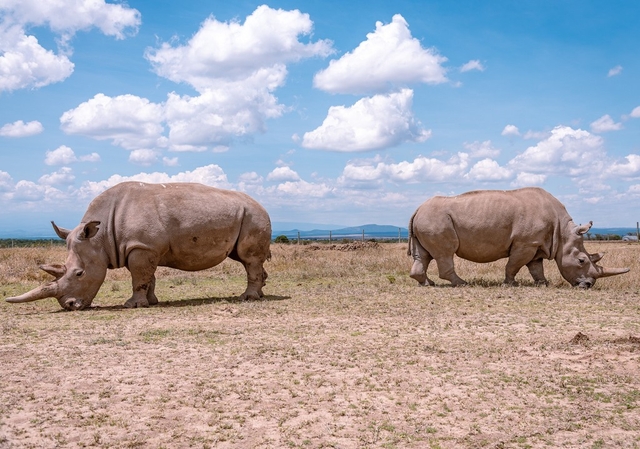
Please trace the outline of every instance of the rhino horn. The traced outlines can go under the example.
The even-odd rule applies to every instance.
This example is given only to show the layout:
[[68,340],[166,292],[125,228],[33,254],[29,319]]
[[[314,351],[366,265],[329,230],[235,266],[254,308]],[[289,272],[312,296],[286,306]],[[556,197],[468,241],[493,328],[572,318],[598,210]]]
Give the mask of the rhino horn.
[[6,298],[6,301],[10,303],[19,303],[30,302],[51,297],[57,297],[59,288],[57,282],[52,282],[36,288],[28,292],[16,297],[12,297]]
[[56,233],[61,239],[66,240],[67,237],[71,231],[71,230],[66,229],[58,226],[53,222],[55,221],[51,221],[53,228]]
[[606,277],[613,276],[626,273],[630,271],[630,268],[609,268],[603,267],[599,270],[599,274],[598,277]]
[[595,263],[601,260],[604,255],[604,253],[597,253],[593,254],[589,254],[590,261],[593,263]]
[[57,265],[41,265],[38,267],[49,274],[53,275],[56,279],[57,280],[61,278],[66,272],[66,266],[64,265],[59,265],[55,264]]
[[589,223],[585,225],[577,226],[575,230],[576,234],[581,235],[582,235],[588,232],[590,229],[593,223],[591,220]]

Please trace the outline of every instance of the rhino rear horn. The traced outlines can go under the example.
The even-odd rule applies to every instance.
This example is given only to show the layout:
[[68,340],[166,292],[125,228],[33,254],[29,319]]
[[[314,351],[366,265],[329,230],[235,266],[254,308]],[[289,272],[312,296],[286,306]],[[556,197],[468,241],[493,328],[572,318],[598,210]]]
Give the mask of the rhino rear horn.
[[59,288],[57,282],[50,282],[52,283],[45,284],[19,296],[6,298],[6,301],[10,303],[19,303],[30,302],[51,297],[57,297]]
[[61,227],[59,227],[53,222],[55,221],[51,221],[53,228],[56,233],[61,239],[66,240],[67,237],[71,231],[71,230],[66,229]]
[[604,255],[604,253],[597,253],[593,254],[589,254],[589,258],[592,263],[596,263],[601,260]]
[[61,278],[66,272],[66,267],[65,265],[61,265],[55,264],[57,265],[41,265],[38,267],[49,274],[53,275],[56,279],[57,280]]

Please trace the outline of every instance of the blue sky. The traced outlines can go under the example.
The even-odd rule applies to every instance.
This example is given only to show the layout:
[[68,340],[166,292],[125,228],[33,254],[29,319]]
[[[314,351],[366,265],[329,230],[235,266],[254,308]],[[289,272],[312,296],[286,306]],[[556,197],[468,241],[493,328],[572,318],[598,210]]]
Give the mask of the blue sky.
[[0,0],[0,230],[43,228],[53,219],[64,227],[75,227],[91,199],[117,182],[132,179],[152,182],[191,181],[248,192],[266,207],[274,222],[300,222],[351,225],[374,223],[404,226],[417,206],[431,196],[456,194],[475,189],[509,189],[536,184],[560,198],[576,222],[594,221],[595,227],[636,226],[640,193],[640,29],[638,2],[554,1],[377,1],[269,2],[131,1],[127,3],[80,0]]

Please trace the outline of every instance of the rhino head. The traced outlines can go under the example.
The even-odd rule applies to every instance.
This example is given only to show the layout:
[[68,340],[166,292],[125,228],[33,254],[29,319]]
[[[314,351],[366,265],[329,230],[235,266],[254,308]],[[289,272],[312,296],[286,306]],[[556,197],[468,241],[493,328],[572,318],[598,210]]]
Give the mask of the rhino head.
[[67,242],[68,255],[64,265],[40,265],[41,269],[54,276],[55,280],[34,289],[22,295],[5,299],[11,303],[18,303],[34,301],[54,296],[65,310],[79,310],[90,306],[101,286],[106,275],[108,264],[105,253],[102,247],[100,238],[96,236],[100,230],[98,221],[93,221],[85,224],[81,224],[71,231],[57,226],[52,222],[56,234]]
[[630,268],[606,268],[596,264],[603,257],[604,253],[589,254],[584,247],[583,235],[591,229],[592,223],[590,220],[589,224],[579,226],[570,222],[568,230],[563,237],[564,242],[562,250],[556,259],[559,270],[563,278],[573,286],[584,288],[589,288],[593,286],[598,278],[627,273]]

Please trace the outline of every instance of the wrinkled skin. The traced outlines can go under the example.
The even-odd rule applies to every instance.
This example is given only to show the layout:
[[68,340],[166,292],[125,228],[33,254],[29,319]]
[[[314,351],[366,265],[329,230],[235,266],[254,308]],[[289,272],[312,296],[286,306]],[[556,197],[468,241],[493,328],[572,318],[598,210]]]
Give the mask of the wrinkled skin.
[[435,259],[438,267],[439,277],[449,281],[455,286],[466,284],[455,272],[453,261],[454,254],[464,259],[479,263],[487,263],[503,258],[508,258],[505,270],[505,284],[514,285],[516,275],[523,266],[527,266],[535,284],[547,284],[543,269],[543,259],[555,259],[562,277],[573,286],[591,288],[598,278],[629,272],[629,268],[606,268],[596,265],[604,254],[588,254],[584,248],[583,236],[590,228],[592,223],[582,226],[576,225],[560,202],[547,192],[538,188],[525,188],[511,191],[475,191],[453,197],[434,197],[424,203],[416,210],[409,223],[409,252],[414,261],[409,275],[423,285],[435,285],[427,276],[426,271],[431,260]]
[[242,263],[247,273],[247,288],[239,299],[260,299],[267,276],[262,264],[270,258],[271,225],[268,214],[256,201],[241,193],[191,183],[153,184],[126,182],[108,189],[92,201],[80,224],[73,231],[52,224],[57,235],[67,241],[68,254],[64,265],[41,265],[41,269],[54,276],[55,280],[20,296],[5,299],[13,303],[27,302],[54,296],[66,310],[79,310],[90,306],[105,278],[107,269],[125,267],[132,273],[132,295],[124,304],[125,308],[145,307],[159,303],[155,293],[155,271],[159,265],[190,271],[203,270],[219,264],[228,257]]

